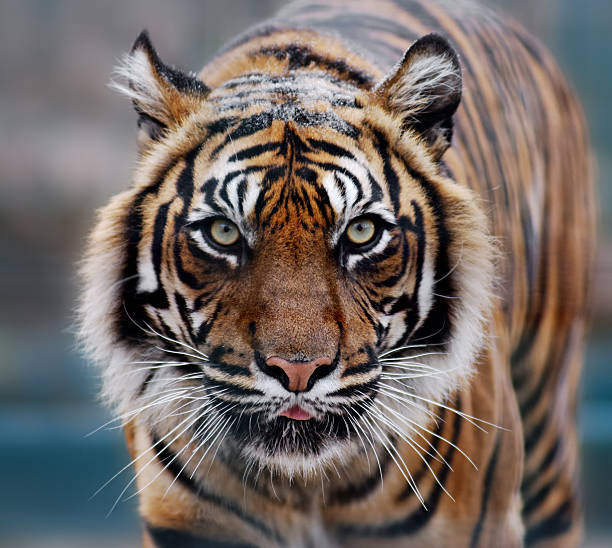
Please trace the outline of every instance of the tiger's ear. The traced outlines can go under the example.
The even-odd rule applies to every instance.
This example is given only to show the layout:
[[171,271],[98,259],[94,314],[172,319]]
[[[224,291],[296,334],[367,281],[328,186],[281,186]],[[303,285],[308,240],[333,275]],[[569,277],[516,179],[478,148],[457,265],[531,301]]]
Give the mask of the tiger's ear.
[[166,129],[178,126],[194,111],[202,105],[210,90],[202,81],[191,75],[166,65],[161,61],[150,40],[148,33],[145,29],[137,38],[130,52],[123,57],[121,64],[114,70],[115,77],[111,82],[111,87],[130,97],[139,116],[138,124],[141,131],[139,138],[142,142],[158,139]]
[[399,64],[391,72],[374,90],[386,109],[402,117],[404,127],[413,129],[422,136],[430,148],[435,160],[439,160],[446,149],[450,146],[453,125],[452,118],[460,102],[462,82],[461,70],[457,54],[445,38],[436,34],[429,34],[419,39],[407,50]]

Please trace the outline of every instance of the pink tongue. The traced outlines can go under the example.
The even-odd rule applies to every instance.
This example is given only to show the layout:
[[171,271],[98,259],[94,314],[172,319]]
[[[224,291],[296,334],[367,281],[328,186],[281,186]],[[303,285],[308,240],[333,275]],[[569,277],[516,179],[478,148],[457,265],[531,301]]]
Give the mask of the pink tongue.
[[291,419],[298,420],[307,420],[311,418],[311,415],[307,412],[301,409],[298,405],[295,405],[281,413],[280,415]]

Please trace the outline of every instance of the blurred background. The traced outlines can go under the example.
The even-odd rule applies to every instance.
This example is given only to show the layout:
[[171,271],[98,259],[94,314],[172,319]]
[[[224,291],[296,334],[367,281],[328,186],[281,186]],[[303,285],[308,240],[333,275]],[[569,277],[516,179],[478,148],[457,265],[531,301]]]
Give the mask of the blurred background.
[[[128,462],[120,430],[105,430],[86,436],[110,418],[96,401],[98,377],[74,348],[71,324],[76,292],[75,266],[94,218],[94,210],[128,185],[136,153],[136,117],[129,104],[106,87],[114,63],[131,44],[142,28],[148,28],[163,60],[197,72],[218,47],[247,26],[273,13],[282,0],[184,0],[178,3],[161,0],[113,0],[102,2],[75,0],[0,0],[0,489],[0,546],[25,547],[138,546],[139,528],[134,498],[106,515],[130,476],[125,473],[94,497],[94,492]],[[612,477],[606,467],[612,455],[612,157],[612,36],[612,2],[608,0],[488,0],[518,19],[550,48],[580,96],[587,114],[599,172],[600,240],[595,281],[592,324],[583,379],[580,416],[587,545],[612,545],[611,505]]]

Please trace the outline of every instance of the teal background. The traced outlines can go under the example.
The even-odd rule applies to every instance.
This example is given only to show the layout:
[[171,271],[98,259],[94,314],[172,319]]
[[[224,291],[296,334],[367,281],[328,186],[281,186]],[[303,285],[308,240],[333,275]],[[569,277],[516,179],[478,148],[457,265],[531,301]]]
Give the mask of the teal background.
[[[139,531],[134,498],[106,515],[130,476],[125,473],[92,499],[92,494],[128,461],[120,430],[105,430],[86,436],[110,418],[96,401],[98,377],[74,348],[71,324],[76,292],[75,265],[93,220],[93,211],[129,183],[135,156],[135,117],[128,102],[106,88],[114,62],[130,45],[143,27],[147,27],[164,60],[197,71],[222,43],[253,22],[270,15],[283,1],[162,1],[0,0],[0,490],[0,546],[25,547],[137,546]],[[612,448],[612,181],[612,108],[612,3],[608,0],[524,0],[509,2],[491,1],[521,21],[551,49],[583,101],[588,119],[598,168],[600,241],[593,292],[593,317],[582,387],[583,401],[580,412],[584,498],[586,510],[587,546],[606,546],[612,543],[611,503],[612,477],[607,468]]]

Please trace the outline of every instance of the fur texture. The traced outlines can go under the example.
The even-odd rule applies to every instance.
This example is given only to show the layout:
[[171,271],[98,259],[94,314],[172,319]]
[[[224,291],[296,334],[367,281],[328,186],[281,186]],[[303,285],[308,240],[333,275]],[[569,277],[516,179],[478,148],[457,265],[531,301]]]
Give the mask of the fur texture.
[[[103,395],[125,428],[134,474],[144,521],[144,546],[240,545],[273,546],[350,546],[575,544],[580,534],[580,511],[575,492],[576,452],[573,415],[592,242],[591,191],[581,112],[550,59],[523,31],[472,4],[385,0],[378,2],[296,3],[226,47],[197,77],[164,64],[143,32],[116,71],[113,87],[131,99],[140,118],[140,156],[132,187],[102,208],[82,265],[81,336],[87,351],[103,372]],[[367,242],[355,242],[348,228],[374,227]],[[290,389],[290,376],[308,370],[300,389]],[[220,229],[239,236],[227,244],[215,236]]]

